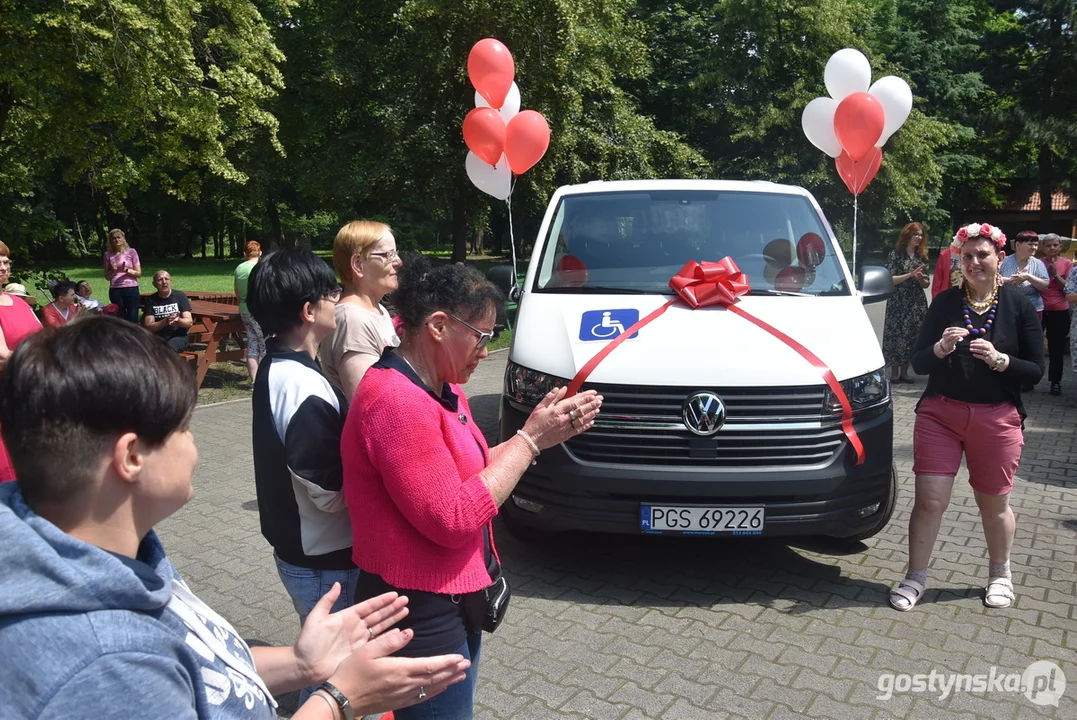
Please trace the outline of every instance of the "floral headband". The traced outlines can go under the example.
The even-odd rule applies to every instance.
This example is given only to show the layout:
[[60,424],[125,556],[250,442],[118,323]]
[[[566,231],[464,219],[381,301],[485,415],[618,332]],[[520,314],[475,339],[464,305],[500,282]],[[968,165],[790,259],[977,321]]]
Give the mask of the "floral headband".
[[1002,232],[1000,228],[986,224],[978,224],[974,223],[959,229],[953,239],[951,244],[951,248],[957,250],[966,242],[977,238],[988,239],[992,240],[1000,249],[1005,246],[1007,240],[1006,235]]

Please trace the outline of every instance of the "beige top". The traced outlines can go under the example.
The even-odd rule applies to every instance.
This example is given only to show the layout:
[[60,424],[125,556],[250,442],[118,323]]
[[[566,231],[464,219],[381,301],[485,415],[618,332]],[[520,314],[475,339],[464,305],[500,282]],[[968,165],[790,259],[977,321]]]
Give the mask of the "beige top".
[[399,346],[400,340],[393,327],[391,318],[385,308],[379,305],[378,312],[367,310],[354,303],[342,302],[335,306],[336,327],[332,334],[323,339],[320,345],[320,359],[324,373],[335,386],[342,387],[338,370],[340,364],[347,353],[355,352],[372,356],[375,360],[380,357],[385,348]]

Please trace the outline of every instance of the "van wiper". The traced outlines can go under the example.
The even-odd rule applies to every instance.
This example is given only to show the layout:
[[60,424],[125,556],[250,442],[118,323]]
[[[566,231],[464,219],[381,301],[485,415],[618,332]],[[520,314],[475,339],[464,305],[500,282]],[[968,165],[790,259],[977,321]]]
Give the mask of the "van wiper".
[[667,289],[652,290],[633,288],[586,285],[587,286],[569,287],[545,288],[546,291],[555,291],[559,293],[588,294],[622,294],[626,295],[649,294],[668,294]]
[[816,297],[814,294],[779,290],[773,289],[760,289],[752,288],[749,294],[751,295],[770,296],[783,296],[806,297]]

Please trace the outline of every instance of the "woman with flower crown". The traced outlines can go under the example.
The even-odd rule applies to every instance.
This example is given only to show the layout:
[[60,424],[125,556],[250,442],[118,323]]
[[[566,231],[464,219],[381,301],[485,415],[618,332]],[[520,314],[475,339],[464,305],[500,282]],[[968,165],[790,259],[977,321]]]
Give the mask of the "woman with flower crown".
[[917,406],[914,436],[915,499],[909,525],[909,559],[906,577],[891,591],[889,602],[897,610],[908,611],[922,599],[927,583],[927,568],[963,453],[982,520],[990,562],[984,604],[992,608],[1010,607],[1015,599],[1010,562],[1016,522],[1008,501],[1023,444],[1023,412],[1020,387],[1037,383],[1044,371],[1042,330],[1034,307],[1015,285],[1003,284],[999,270],[1006,238],[1000,229],[986,224],[974,224],[960,228],[950,248],[959,258],[965,287],[954,287],[939,294],[930,307],[910,358],[916,374],[929,376],[927,387]]

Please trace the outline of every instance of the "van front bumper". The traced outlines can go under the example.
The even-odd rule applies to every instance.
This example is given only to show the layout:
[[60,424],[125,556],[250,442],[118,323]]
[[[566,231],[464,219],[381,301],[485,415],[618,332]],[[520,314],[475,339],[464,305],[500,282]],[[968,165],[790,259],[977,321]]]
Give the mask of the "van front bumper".
[[[822,535],[848,538],[876,528],[892,502],[893,412],[888,406],[883,413],[854,425],[867,453],[865,463],[857,467],[855,453],[846,441],[827,464],[805,468],[752,468],[692,467],[585,462],[573,456],[563,444],[544,451],[524,475],[502,510],[513,523],[549,532],[578,530],[604,533],[641,534],[641,507],[645,505],[705,505],[765,507],[764,537]],[[503,398],[500,419],[500,436],[507,439],[523,426],[528,414]]]

